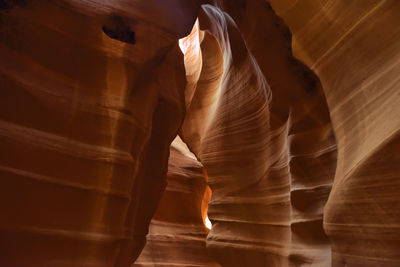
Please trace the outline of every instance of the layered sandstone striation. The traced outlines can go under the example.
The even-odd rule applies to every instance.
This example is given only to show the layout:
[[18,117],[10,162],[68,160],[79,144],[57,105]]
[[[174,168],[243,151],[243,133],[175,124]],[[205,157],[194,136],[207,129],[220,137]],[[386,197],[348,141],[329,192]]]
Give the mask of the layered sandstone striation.
[[[400,157],[397,152],[400,148],[400,25],[399,21],[400,3],[395,0],[322,0],[316,1],[290,0],[0,0],[0,266],[14,267],[129,266],[138,258],[134,266],[400,266]],[[213,226],[209,234],[204,225],[207,181],[213,192],[208,211]],[[178,133],[196,157],[178,139],[169,147]]]
[[323,1],[285,1],[271,0],[272,6],[285,21],[293,33],[293,53],[317,73],[323,85],[338,144],[338,164],[333,188],[324,211],[324,228],[332,243],[332,265],[337,266],[400,266],[400,260],[400,174],[398,152],[400,147],[400,79],[400,31],[398,15],[400,11],[400,3],[396,1]]
[[208,254],[206,250],[206,236],[209,231],[205,226],[204,221],[206,215],[208,202],[210,198],[210,192],[207,186],[202,166],[184,144],[179,137],[173,141],[171,147],[168,167],[167,180],[168,184],[159,204],[158,208],[151,222],[147,238],[147,242],[140,256],[133,266],[202,266],[207,267],[220,266]]
[[[175,137],[184,115],[184,91],[186,84],[183,57],[178,45],[178,39],[189,33],[196,18],[198,8],[196,4],[175,1],[173,7],[163,1],[95,1],[10,1],[0,1],[0,163],[0,265],[9,267],[38,266],[128,266],[138,255],[144,244],[149,224],[165,186],[165,179],[170,144]],[[175,15],[177,11],[181,14],[179,20]]]
[[[217,6],[203,6],[199,17],[200,27],[205,33],[201,44],[202,68],[194,95],[187,112],[182,130],[182,136],[205,166],[213,194],[209,206],[209,215],[214,225],[207,239],[208,248],[223,266],[282,266],[290,264],[307,264],[319,266],[330,263],[330,249],[329,242],[322,230],[322,209],[329,194],[336,164],[336,145],[323,92],[318,80],[312,72],[292,57],[289,31],[268,6],[249,3],[248,7],[236,6],[230,2]],[[253,16],[254,20],[247,20],[247,16]],[[263,18],[262,23],[256,18]]]

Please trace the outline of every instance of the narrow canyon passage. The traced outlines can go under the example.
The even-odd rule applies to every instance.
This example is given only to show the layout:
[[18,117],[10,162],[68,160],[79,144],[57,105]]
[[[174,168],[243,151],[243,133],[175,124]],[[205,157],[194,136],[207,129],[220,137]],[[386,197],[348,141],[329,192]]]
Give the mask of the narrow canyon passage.
[[147,236],[147,242],[141,254],[133,265],[134,266],[221,266],[206,252],[205,240],[209,230],[206,225],[207,207],[210,197],[211,192],[206,184],[203,167],[178,136],[171,144],[168,167],[167,180],[168,184],[149,227],[149,233]]
[[400,2],[393,0],[297,0],[0,0],[0,267],[88,267],[179,266],[214,267],[315,266],[400,267],[400,78]]
[[322,210],[329,194],[336,165],[336,145],[324,96],[320,83],[313,73],[292,57],[289,31],[271,9],[265,8],[264,20],[270,36],[275,40],[275,44],[263,44],[263,63],[260,68],[256,57],[251,54],[248,45],[257,47],[259,40],[245,42],[238,27],[227,14],[212,5],[201,7],[199,19],[192,32],[182,43],[184,50],[188,85],[186,93],[187,113],[180,134],[204,165],[213,194],[209,207],[209,214],[213,227],[207,239],[207,246],[219,263],[225,266],[242,266],[248,264],[255,266],[277,266],[309,264],[320,266],[330,264],[330,244],[322,229]]

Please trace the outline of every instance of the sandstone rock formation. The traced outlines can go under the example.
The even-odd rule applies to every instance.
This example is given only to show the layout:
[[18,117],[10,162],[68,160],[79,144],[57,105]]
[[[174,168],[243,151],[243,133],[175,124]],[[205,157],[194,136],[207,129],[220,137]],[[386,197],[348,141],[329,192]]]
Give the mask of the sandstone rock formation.
[[[64,1],[21,1],[1,1],[0,18],[0,167],[1,176],[0,197],[0,266],[14,267],[31,266],[128,266],[138,255],[144,244],[148,226],[165,186],[169,145],[175,137],[184,115],[185,72],[182,57],[177,40],[189,33],[197,15],[196,5],[176,1],[173,8],[164,1],[140,1],[133,5],[130,1]],[[175,17],[177,11],[183,16]]]
[[333,266],[400,266],[400,179],[400,159],[397,152],[400,147],[400,84],[399,80],[400,60],[400,21],[398,17],[400,10],[400,2],[391,0],[383,1],[304,1],[273,1],[272,6],[286,22],[293,33],[293,47],[295,55],[313,69],[321,80],[326,96],[338,144],[338,163],[334,185],[324,212],[324,228],[332,243]]
[[[393,0],[106,0],[0,0],[0,267],[129,266],[138,258],[134,266],[400,266],[400,134],[400,19],[400,2]],[[206,239],[204,198],[205,178],[212,190],[208,213],[213,225]],[[169,146],[178,133],[201,163],[197,162],[178,141]]]
[[[203,6],[199,18],[200,28],[206,31],[201,44],[202,68],[195,93],[188,110],[182,130],[182,136],[197,155],[206,168],[213,195],[209,207],[209,215],[214,224],[206,243],[222,266],[282,266],[290,264],[327,264],[330,260],[330,249],[328,240],[322,231],[322,209],[329,194],[336,161],[336,148],[328,112],[319,82],[310,71],[292,57],[290,47],[290,35],[272,11],[261,4],[260,11],[265,23],[257,25],[236,25],[229,15],[215,6]],[[240,32],[240,27],[253,29],[258,32],[257,26],[264,29],[265,35],[250,33],[246,44]],[[265,36],[269,36],[270,43],[261,42]],[[246,47],[254,50],[254,58]]]
[[207,267],[220,266],[207,254],[205,238],[209,231],[205,226],[204,221],[207,211],[207,206],[210,196],[203,171],[202,166],[178,137],[171,145],[167,178],[168,185],[162,197],[157,210],[150,225],[145,248],[133,266],[202,266]]

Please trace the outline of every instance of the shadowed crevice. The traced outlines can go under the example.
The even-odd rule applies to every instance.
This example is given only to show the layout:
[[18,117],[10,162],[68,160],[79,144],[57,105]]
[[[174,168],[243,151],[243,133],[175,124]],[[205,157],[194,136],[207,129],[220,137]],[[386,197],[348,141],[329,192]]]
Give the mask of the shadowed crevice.
[[130,29],[130,28],[123,18],[119,16],[111,16],[103,26],[102,29],[105,34],[109,37],[113,39],[119,40],[119,41],[131,44],[135,44],[136,42],[136,36],[134,31]]

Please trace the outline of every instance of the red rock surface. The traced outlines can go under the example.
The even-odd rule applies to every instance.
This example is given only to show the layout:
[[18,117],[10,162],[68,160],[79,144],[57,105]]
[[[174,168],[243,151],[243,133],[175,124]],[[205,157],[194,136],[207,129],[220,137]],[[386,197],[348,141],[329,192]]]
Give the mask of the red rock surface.
[[[184,115],[185,72],[182,55],[177,40],[189,33],[197,15],[197,8],[176,0],[174,8],[164,1],[141,1],[134,4],[129,1],[1,1],[0,22],[0,169],[1,176],[0,197],[0,265],[9,267],[38,266],[128,266],[138,255],[144,243],[149,224],[165,186],[169,145],[175,137]],[[177,11],[183,16],[175,17]]]
[[[265,24],[259,25],[245,19],[237,25],[223,10],[210,6],[203,6],[199,20],[201,29],[206,31],[201,47],[202,69],[194,96],[189,106],[182,132],[184,139],[198,156],[206,169],[213,194],[209,207],[209,215],[213,226],[206,243],[216,259],[224,266],[282,266],[290,264],[313,264],[317,266],[330,263],[330,244],[322,229],[322,210],[330,190],[336,162],[336,147],[324,95],[318,80],[308,69],[292,57],[290,47],[290,34],[271,9],[263,5],[254,7],[261,11]],[[259,32],[262,28],[265,32],[258,34],[250,33],[246,44],[240,30],[244,32],[249,28]],[[269,43],[261,42],[268,37],[274,42]],[[236,6],[227,6],[236,10]]]
[[210,196],[202,166],[187,148],[180,138],[176,138],[171,146],[167,177],[167,186],[149,228],[149,232],[146,245],[142,253],[133,266],[193,266],[216,267],[220,266],[207,254],[205,238],[209,231],[205,226],[204,220],[207,212],[207,206]]
[[[400,3],[395,0],[119,0],[0,0],[0,266],[13,267],[129,266],[138,258],[134,266],[351,266],[400,266],[400,156],[400,81]],[[213,225],[206,239],[204,198],[205,178],[212,190],[208,213]],[[170,147],[178,132],[200,163],[177,143]]]
[[293,48],[295,55],[313,69],[320,78],[324,89],[338,143],[338,164],[333,188],[324,211],[324,228],[332,242],[332,266],[400,266],[400,180],[400,159],[397,152],[400,147],[399,136],[400,122],[400,84],[399,80],[400,60],[400,32],[399,21],[400,3],[396,1],[314,1],[284,1],[272,0],[272,6],[286,22],[293,33]]

